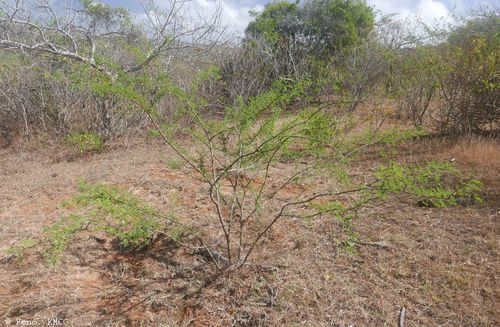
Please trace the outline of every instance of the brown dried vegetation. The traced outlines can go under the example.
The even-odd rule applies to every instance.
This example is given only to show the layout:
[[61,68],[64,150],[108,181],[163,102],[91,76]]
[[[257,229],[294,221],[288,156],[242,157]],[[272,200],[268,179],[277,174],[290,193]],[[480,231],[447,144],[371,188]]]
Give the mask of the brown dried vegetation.
[[[110,240],[84,234],[71,245],[60,266],[51,268],[36,254],[29,255],[21,262],[3,260],[0,266],[0,319],[44,319],[55,317],[67,319],[75,326],[135,325],[194,326],[332,326],[361,325],[370,326],[397,325],[400,307],[407,309],[406,324],[411,325],[497,326],[500,322],[498,303],[499,244],[498,159],[500,148],[497,140],[474,138],[448,140],[427,138],[410,141],[397,147],[397,160],[412,161],[435,159],[454,159],[462,169],[476,171],[486,185],[488,204],[444,209],[418,207],[397,202],[375,203],[363,209],[354,223],[354,230],[361,241],[354,256],[346,252],[344,230],[334,218],[325,216],[312,220],[287,219],[273,227],[257,249],[252,264],[244,267],[236,274],[220,274],[207,256],[201,255],[164,237],[158,237],[150,248],[139,253],[124,253],[116,250]],[[165,158],[173,155],[154,141],[133,139],[126,148],[119,146],[107,152],[69,162],[54,159],[55,149],[43,152],[21,151],[14,148],[1,151],[1,251],[25,238],[39,235],[42,227],[56,220],[66,209],[57,209],[57,205],[75,193],[78,179],[115,185],[128,190],[164,212],[172,212],[182,222],[196,227],[206,235],[221,233],[213,218],[209,201],[198,183],[182,172],[165,169]],[[378,159],[376,153],[367,151],[352,169],[351,174],[361,176],[368,173]],[[279,178],[279,171],[287,168],[280,163],[274,178]]]

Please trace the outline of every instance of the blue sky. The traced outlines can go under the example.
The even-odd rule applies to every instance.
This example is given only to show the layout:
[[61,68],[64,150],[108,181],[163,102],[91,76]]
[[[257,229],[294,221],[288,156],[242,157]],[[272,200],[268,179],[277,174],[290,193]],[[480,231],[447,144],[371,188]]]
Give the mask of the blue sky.
[[[404,17],[411,15],[415,15],[430,23],[440,18],[449,16],[454,13],[461,13],[470,8],[480,5],[498,3],[497,0],[367,0],[368,4],[374,7],[385,14],[397,13]],[[218,2],[222,6],[223,10],[222,19],[224,24],[228,25],[237,33],[241,33],[247,25],[251,18],[248,12],[251,10],[261,10],[268,1],[262,0],[192,0],[185,5],[192,9],[206,14],[215,11]],[[139,13],[143,12],[139,0],[101,0],[104,2],[117,6],[123,6],[129,8],[132,12]],[[168,3],[170,0],[156,0],[157,3]]]

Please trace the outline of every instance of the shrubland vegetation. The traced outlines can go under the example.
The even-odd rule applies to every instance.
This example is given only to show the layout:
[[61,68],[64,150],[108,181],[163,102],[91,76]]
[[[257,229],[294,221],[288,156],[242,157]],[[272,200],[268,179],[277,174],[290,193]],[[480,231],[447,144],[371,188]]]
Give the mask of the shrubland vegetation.
[[[126,9],[83,0],[74,8],[61,7],[46,1],[0,1],[0,131],[4,146],[23,138],[54,137],[62,140],[80,154],[101,151],[106,143],[121,136],[149,129],[149,135],[160,137],[178,156],[167,163],[173,168],[187,170],[188,174],[204,183],[223,237],[220,247],[211,247],[215,240],[200,240],[219,269],[237,269],[246,264],[255,248],[274,225],[286,217],[308,218],[333,213],[350,232],[350,223],[359,208],[373,201],[393,196],[410,196],[417,205],[432,207],[442,207],[481,202],[481,182],[460,172],[450,163],[434,162],[420,166],[389,162],[364,181],[351,181],[343,169],[359,153],[376,144],[392,144],[434,133],[446,134],[497,133],[500,127],[500,76],[500,18],[497,12],[479,12],[443,30],[415,21],[401,22],[393,17],[379,17],[363,0],[272,2],[261,12],[255,12],[242,40],[230,39],[220,24],[220,12],[187,25],[184,15],[186,2],[173,0],[160,7],[151,1],[145,3],[146,22],[136,24]],[[124,248],[140,248],[152,242],[156,234],[166,232],[160,212],[121,191],[97,185],[82,185],[82,194],[71,202],[83,212],[62,218],[45,230],[41,241],[49,258],[56,262],[68,243],[80,230],[90,230],[117,239]],[[356,113],[360,106],[381,98],[392,104],[380,112],[374,110],[371,128],[364,134],[356,134]],[[336,181],[323,190],[312,188],[291,198],[281,196],[287,187],[300,181],[314,186],[323,175],[331,174]],[[387,115],[412,120],[415,130],[379,131]],[[275,163],[288,162],[293,168],[287,175],[271,182]],[[17,255],[34,246],[31,240],[10,250]],[[349,246],[356,242],[355,234],[349,233]],[[339,201],[342,195],[352,195],[349,201]]]
[[[423,135],[421,130],[443,133],[494,133],[500,128],[499,91],[499,18],[496,12],[480,12],[443,31],[416,21],[401,22],[392,17],[376,17],[375,11],[363,1],[307,1],[293,3],[279,1],[268,4],[262,12],[255,12],[241,42],[228,39],[219,23],[219,11],[194,27],[184,23],[184,2],[170,1],[167,6],[158,6],[153,2],[145,3],[147,21],[136,25],[127,10],[82,0],[76,8],[65,8],[43,1],[38,4],[3,1],[0,7],[1,87],[1,136],[7,140],[46,134],[61,138],[79,154],[101,151],[106,141],[148,126],[153,126],[148,135],[159,136],[179,155],[175,167],[188,166],[194,176],[204,182],[225,239],[224,262],[216,265],[241,266],[267,231],[283,216],[321,214],[325,211],[308,212],[317,198],[327,198],[340,213],[349,210],[336,204],[335,195],[358,192],[361,198],[351,204],[354,209],[374,198],[369,192],[409,193],[421,198],[418,203],[433,206],[456,205],[464,196],[479,200],[480,182],[465,180],[451,165],[436,163],[423,167],[404,167],[394,163],[380,167],[373,182],[319,193],[313,191],[276,206],[271,204],[279,192],[294,182],[335,166],[336,173],[357,152],[380,142],[389,143]],[[382,114],[410,118],[418,132],[378,132],[383,120],[365,136],[345,138],[356,126],[353,116],[360,105],[370,98],[393,99],[394,108]],[[310,164],[300,165],[277,186],[268,182],[273,163],[282,159],[297,163],[305,158]],[[444,174],[452,174],[456,184],[450,188],[443,184]],[[262,228],[249,230],[248,225],[258,218]],[[69,225],[82,227],[78,219]],[[261,222],[263,211],[268,219]],[[122,243],[128,242],[123,231]]]

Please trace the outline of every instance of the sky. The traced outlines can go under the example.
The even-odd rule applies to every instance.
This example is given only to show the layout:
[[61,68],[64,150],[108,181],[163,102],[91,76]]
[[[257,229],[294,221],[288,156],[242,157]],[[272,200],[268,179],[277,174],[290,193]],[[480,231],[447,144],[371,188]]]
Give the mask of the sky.
[[[441,19],[451,20],[451,14],[459,14],[479,5],[491,4],[500,0],[367,0],[367,3],[372,6],[383,14],[399,14],[400,17],[404,18],[408,16],[417,16],[429,24]],[[252,19],[249,13],[250,10],[261,11],[268,0],[190,0],[185,6],[192,10],[208,14],[215,11],[218,3],[222,8],[222,23],[230,27],[236,34],[242,34],[249,21]],[[134,13],[138,14],[142,12],[142,8],[139,0],[104,0],[102,1],[117,6],[123,6],[128,8]],[[160,4],[163,2],[168,3],[170,0],[155,0]]]

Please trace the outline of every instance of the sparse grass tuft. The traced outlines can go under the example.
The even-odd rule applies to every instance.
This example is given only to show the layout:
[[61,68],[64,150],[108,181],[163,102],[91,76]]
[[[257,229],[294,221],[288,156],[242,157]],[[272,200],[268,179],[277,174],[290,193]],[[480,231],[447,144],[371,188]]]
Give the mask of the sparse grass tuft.
[[20,244],[9,247],[6,251],[6,255],[10,256],[14,256],[17,259],[21,261],[23,259],[25,252],[29,249],[33,247],[37,244],[37,241],[32,239],[25,239],[20,242]]
[[182,169],[184,163],[179,160],[168,158],[166,160],[166,164],[167,168],[174,171],[178,171],[178,170]]

